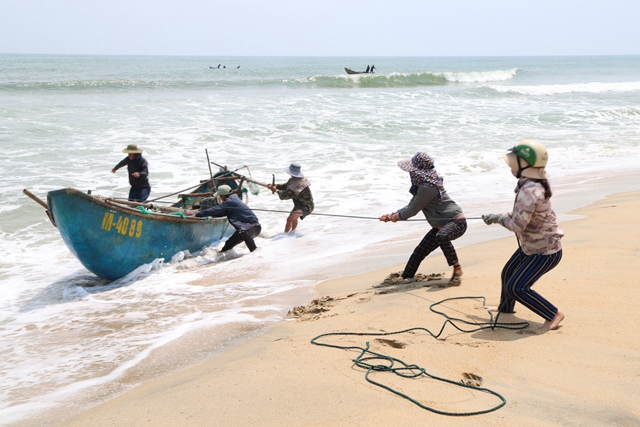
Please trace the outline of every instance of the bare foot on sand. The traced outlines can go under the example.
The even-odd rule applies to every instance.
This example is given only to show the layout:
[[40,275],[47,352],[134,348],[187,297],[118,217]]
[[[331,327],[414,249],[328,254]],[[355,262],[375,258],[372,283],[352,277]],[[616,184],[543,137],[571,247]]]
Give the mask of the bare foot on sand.
[[562,311],[558,310],[556,314],[552,320],[549,320],[545,321],[542,327],[543,330],[553,330],[558,329],[558,327],[561,321],[565,318],[565,314]]
[[452,277],[448,283],[449,286],[459,286],[461,283],[461,277],[463,274],[463,272],[459,263],[456,263],[453,267],[453,273]]

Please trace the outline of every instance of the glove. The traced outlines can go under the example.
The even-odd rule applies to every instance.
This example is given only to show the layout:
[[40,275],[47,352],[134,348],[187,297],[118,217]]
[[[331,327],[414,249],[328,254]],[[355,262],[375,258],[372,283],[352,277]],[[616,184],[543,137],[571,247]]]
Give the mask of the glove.
[[501,215],[497,214],[488,214],[486,215],[482,215],[482,218],[485,223],[485,224],[490,225],[495,223],[499,223],[501,219]]

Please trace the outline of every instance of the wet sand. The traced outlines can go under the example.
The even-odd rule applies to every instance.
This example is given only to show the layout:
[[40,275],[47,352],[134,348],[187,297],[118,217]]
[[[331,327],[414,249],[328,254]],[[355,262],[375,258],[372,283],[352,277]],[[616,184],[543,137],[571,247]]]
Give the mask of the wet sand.
[[[297,426],[316,425],[475,425],[510,426],[599,425],[634,426],[640,424],[638,385],[640,378],[640,341],[636,328],[640,323],[640,297],[637,291],[640,263],[639,192],[614,195],[573,213],[586,216],[579,220],[562,222],[564,257],[558,267],[543,277],[534,288],[567,314],[558,331],[540,331],[543,320],[519,304],[515,315],[501,315],[500,322],[529,322],[531,326],[521,330],[487,329],[465,334],[448,325],[439,340],[422,331],[383,336],[327,337],[330,342],[361,347],[369,342],[373,351],[419,365],[432,375],[483,386],[504,396],[507,405],[488,414],[456,418],[431,412],[364,379],[366,371],[352,362],[361,352],[316,346],[309,342],[318,335],[333,332],[382,333],[422,326],[437,334],[445,319],[429,310],[429,305],[448,298],[483,295],[489,304],[498,304],[500,270],[518,245],[514,237],[476,244],[458,250],[464,271],[461,287],[445,286],[451,272],[439,252],[422,263],[419,273],[444,273],[443,278],[423,282],[380,286],[387,274],[403,269],[402,265],[357,276],[328,281],[318,286],[318,300],[295,310],[297,316],[205,363],[142,385],[61,424],[67,426],[153,425],[158,426],[251,425]],[[500,399],[488,393],[427,378],[405,379],[391,373],[373,372],[370,378],[400,391],[437,410],[452,412],[482,411],[500,404]],[[448,315],[472,322],[489,322],[489,316],[480,299],[448,301],[441,307]]]

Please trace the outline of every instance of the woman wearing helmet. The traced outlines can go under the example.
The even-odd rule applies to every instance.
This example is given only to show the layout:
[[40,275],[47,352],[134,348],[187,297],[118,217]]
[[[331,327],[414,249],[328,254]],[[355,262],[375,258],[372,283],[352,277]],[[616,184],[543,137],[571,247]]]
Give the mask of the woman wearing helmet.
[[550,201],[552,195],[545,169],[548,159],[546,147],[538,141],[528,139],[520,142],[503,157],[518,180],[516,188],[516,198],[512,212],[508,214],[491,214],[482,216],[486,224],[498,223],[515,233],[519,243],[519,247],[504,267],[501,274],[502,286],[500,306],[486,306],[490,311],[513,314],[516,301],[521,303],[531,310],[545,319],[543,330],[556,329],[566,315],[531,288],[534,283],[559,263],[562,257],[562,247],[560,241],[564,234],[558,225],[557,218]]
[[410,192],[413,196],[408,205],[394,213],[381,216],[380,221],[389,222],[396,222],[400,220],[407,220],[422,211],[432,228],[425,236],[413,252],[402,274],[403,279],[413,279],[420,264],[426,256],[439,247],[445,256],[449,265],[453,267],[453,275],[449,283],[453,287],[461,284],[462,270],[455,249],[451,242],[464,234],[467,228],[467,223],[461,208],[449,197],[444,188],[442,179],[434,169],[434,163],[430,156],[419,152],[409,160],[398,162],[398,166],[403,170],[410,173],[411,186]]

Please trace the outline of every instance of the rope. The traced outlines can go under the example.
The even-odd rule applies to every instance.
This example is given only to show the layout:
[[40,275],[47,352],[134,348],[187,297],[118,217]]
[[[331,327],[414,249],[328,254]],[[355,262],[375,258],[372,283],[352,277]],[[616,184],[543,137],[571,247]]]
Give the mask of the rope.
[[[379,217],[361,216],[350,215],[340,214],[335,214],[317,213],[313,212],[307,215],[331,217],[347,218],[356,219],[366,219],[379,220]],[[233,207],[225,207],[225,209],[236,210],[248,210],[261,212],[282,213],[286,213],[290,215],[291,211],[280,210],[262,209],[251,208]],[[458,218],[438,218],[435,220],[449,220],[464,219],[469,220],[482,219],[482,217],[462,217]],[[398,222],[409,221],[428,221],[428,219],[416,219],[399,220]]]
[[162,196],[148,201],[147,203],[154,202],[164,198],[184,192],[192,189],[202,185],[204,183],[200,183],[196,185],[195,185],[180,191]]
[[137,206],[136,209],[141,212],[141,213],[150,215],[154,213],[153,212],[147,209],[143,206]]
[[[375,333],[363,332],[339,332],[322,334],[312,339],[311,344],[347,350],[359,350],[360,354],[352,361],[359,367],[367,370],[364,378],[369,382],[408,400],[424,409],[441,415],[458,416],[467,416],[485,414],[496,410],[506,405],[506,399],[498,393],[490,389],[466,384],[437,376],[429,373],[423,368],[415,364],[409,364],[399,359],[370,350],[370,343],[366,341],[366,347],[352,346],[343,346],[320,342],[321,338],[331,336],[384,336],[395,335],[415,331],[423,331],[437,339],[441,336],[448,323],[462,333],[470,333],[482,330],[499,328],[513,330],[524,329],[531,325],[527,322],[507,323],[499,323],[493,319],[493,314],[489,312],[491,320],[487,322],[476,323],[452,317],[433,308],[448,301],[466,299],[481,299],[486,306],[486,298],[480,297],[457,297],[445,299],[430,305],[429,309],[433,312],[441,315],[446,318],[439,332],[435,334],[428,329],[421,327],[416,327],[394,332]],[[460,387],[467,388],[490,394],[500,399],[501,403],[487,409],[468,412],[452,412],[444,411],[425,405],[413,398],[399,391],[371,379],[369,374],[373,371],[378,372],[391,372],[404,378],[416,378],[424,375],[430,378]],[[463,325],[474,325],[472,329],[465,329]],[[382,359],[386,364],[373,362]],[[400,367],[394,367],[396,363]]]
[[[350,215],[342,214],[332,214],[311,212],[307,215],[330,217],[358,219],[379,220],[379,217]],[[224,207],[227,209],[234,210],[246,210],[262,212],[281,213],[291,214],[292,211],[284,210],[261,209],[246,207],[248,208],[234,207]],[[458,219],[473,220],[477,220],[482,219],[481,215],[476,217],[443,218],[433,219],[439,221],[449,221]],[[425,221],[429,221],[429,219],[413,218],[414,219],[398,220],[398,222]],[[112,200],[128,200],[126,199],[114,198]],[[174,204],[175,202],[158,202],[160,203],[169,203]],[[150,203],[151,201],[147,201],[146,203]],[[157,200],[152,200],[157,203]]]

